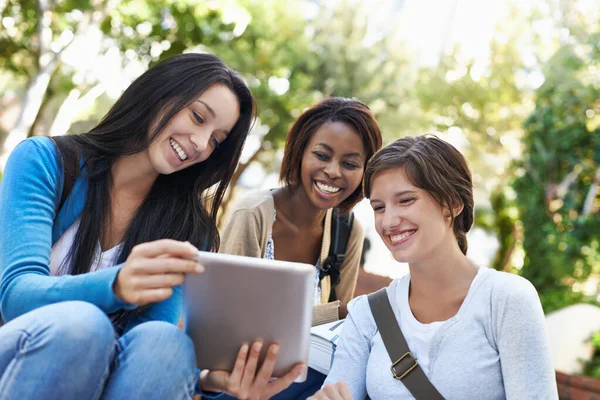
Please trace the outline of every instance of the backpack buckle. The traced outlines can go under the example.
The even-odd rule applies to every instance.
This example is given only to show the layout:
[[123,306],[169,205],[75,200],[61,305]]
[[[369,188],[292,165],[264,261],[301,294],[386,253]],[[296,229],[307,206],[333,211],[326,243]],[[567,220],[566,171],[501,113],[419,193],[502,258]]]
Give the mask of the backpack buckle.
[[334,265],[338,265],[338,268],[344,263],[345,259],[345,254],[330,254],[326,259],[321,268],[322,273],[327,274],[328,274],[333,267]]

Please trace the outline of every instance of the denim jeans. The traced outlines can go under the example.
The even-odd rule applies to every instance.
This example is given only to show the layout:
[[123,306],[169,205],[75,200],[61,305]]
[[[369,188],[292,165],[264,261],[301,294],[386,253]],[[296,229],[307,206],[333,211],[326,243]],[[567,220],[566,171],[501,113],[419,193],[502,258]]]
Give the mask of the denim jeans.
[[0,400],[42,399],[46,400],[95,399],[191,399],[197,381],[196,362],[192,342],[186,334],[173,325],[165,322],[153,321],[140,324],[122,336],[117,338],[110,320],[105,313],[90,303],[75,301],[57,303],[34,310],[11,321],[0,328]]
[[[271,398],[271,400],[303,400],[312,395],[320,389],[326,377],[327,376],[311,368],[308,368],[307,378],[305,382],[299,383],[294,383],[289,387]],[[218,398],[221,400],[235,400],[234,397],[225,394]]]

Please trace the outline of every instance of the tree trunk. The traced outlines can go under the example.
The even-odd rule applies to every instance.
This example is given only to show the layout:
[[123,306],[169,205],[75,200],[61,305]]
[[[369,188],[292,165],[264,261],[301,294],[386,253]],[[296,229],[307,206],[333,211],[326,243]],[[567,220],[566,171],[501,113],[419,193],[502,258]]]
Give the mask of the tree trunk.
[[38,72],[28,86],[20,113],[16,123],[6,139],[3,148],[3,152],[0,167],[3,171],[7,156],[20,142],[26,139],[39,111],[46,91],[52,75],[56,69],[59,63],[59,58],[55,57],[47,65]]
[[65,135],[70,129],[73,119],[81,109],[89,106],[105,91],[104,84],[98,83],[82,96],[82,93],[81,89],[77,88],[72,89],[69,94],[60,107],[55,117],[49,132],[49,136],[54,136]]
[[[38,127],[42,121],[43,117],[46,113],[49,104],[54,96],[54,91],[49,90],[44,94],[40,108],[33,123],[29,129],[27,136],[27,138],[33,137],[38,130]],[[42,135],[47,135],[47,131],[43,131]],[[50,79],[50,86],[52,83],[53,76]]]
[[112,0],[97,0],[93,2],[97,9],[88,13],[79,24],[73,38],[57,52],[52,51],[51,46],[52,42],[51,17],[51,6],[48,0],[39,0],[38,33],[39,42],[38,57],[39,70],[28,86],[19,116],[15,125],[5,140],[0,158],[0,171],[3,171],[9,155],[20,142],[26,139],[39,111],[51,78],[60,63],[64,51],[91,26],[98,25],[116,3]]
[[244,163],[240,163],[238,167],[234,173],[230,182],[229,187],[225,194],[221,203],[220,213],[217,219],[217,225],[219,229],[221,229],[226,218],[229,213],[230,203],[232,199],[236,189],[237,184],[242,174],[250,164],[257,160],[258,156],[264,151],[264,146],[261,145],[256,151],[250,158],[249,160]]
[[37,31],[39,46],[37,50],[38,58],[38,71],[28,85],[20,112],[15,125],[9,133],[4,143],[2,153],[0,157],[0,170],[4,170],[8,156],[19,143],[27,138],[38,114],[51,78],[58,66],[62,55],[62,51],[55,53],[51,50],[52,36],[51,25],[51,10],[49,0],[39,0]]

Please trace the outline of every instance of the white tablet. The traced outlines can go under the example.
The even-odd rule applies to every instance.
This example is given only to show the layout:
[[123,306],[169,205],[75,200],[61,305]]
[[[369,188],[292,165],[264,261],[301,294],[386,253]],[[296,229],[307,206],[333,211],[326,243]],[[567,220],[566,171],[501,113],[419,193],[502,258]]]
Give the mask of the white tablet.
[[[269,260],[200,251],[196,259],[207,269],[203,275],[187,275],[183,286],[185,330],[194,343],[198,367],[204,369],[231,371],[242,343],[251,343],[259,337],[266,343],[279,342],[280,350],[273,376],[281,377],[299,362],[307,363],[308,359],[313,300],[315,269],[312,265],[300,263]],[[264,346],[260,359],[261,364],[268,346]],[[297,382],[305,381],[306,376],[298,377]]]

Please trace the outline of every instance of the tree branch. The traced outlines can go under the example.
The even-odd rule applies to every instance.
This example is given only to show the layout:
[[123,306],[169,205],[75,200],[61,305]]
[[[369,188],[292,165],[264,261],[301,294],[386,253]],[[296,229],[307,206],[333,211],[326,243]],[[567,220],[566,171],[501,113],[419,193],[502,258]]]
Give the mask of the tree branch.
[[230,182],[229,187],[222,200],[221,205],[221,212],[217,219],[217,226],[221,228],[224,221],[225,221],[225,217],[228,215],[230,204],[236,189],[237,183],[243,173],[253,162],[257,160],[259,156],[265,149],[265,148],[262,144],[249,159],[245,163],[240,163],[238,167],[234,173]]
[[587,216],[591,214],[595,209],[594,204],[596,198],[598,194],[598,190],[600,185],[600,166],[596,171],[595,177],[586,196],[583,207],[582,212],[582,216]]
[[563,199],[568,192],[568,188],[576,181],[582,171],[582,167],[578,164],[576,164],[571,172],[558,184],[548,184],[546,187],[546,197],[548,202],[554,199],[558,198]]
[[52,31],[50,26],[52,17],[49,0],[39,0],[38,5],[38,18],[37,25],[38,47],[38,66],[41,70],[45,65],[44,61],[47,63],[51,60],[47,60],[46,56],[50,51],[52,39]]

